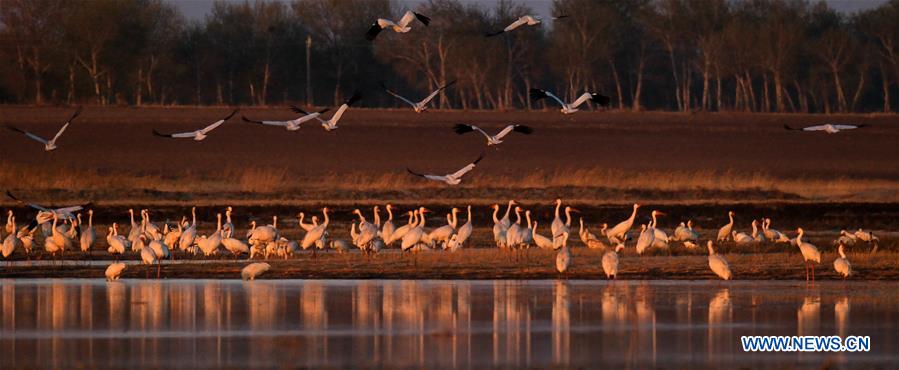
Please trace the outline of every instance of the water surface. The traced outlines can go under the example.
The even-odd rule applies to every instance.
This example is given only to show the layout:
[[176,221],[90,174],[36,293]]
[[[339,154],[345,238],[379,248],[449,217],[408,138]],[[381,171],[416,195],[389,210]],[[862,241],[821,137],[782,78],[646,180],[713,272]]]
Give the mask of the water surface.
[[[804,282],[720,282],[469,281],[286,280],[245,282],[221,280],[127,281],[108,283],[98,280],[0,280],[0,347],[0,368],[143,367],[165,368],[216,367],[349,366],[455,368],[573,366],[715,368],[774,366],[796,368],[819,368],[828,363],[840,367],[892,367],[899,359],[899,324],[899,282],[826,282],[807,288]],[[740,344],[741,335],[870,335],[873,350],[869,353],[799,353],[771,354],[743,353]]]

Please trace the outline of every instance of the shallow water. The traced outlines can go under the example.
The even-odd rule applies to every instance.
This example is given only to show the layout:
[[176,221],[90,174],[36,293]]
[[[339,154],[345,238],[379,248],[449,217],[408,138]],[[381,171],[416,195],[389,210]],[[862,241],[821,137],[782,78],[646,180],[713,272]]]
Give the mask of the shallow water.
[[[757,367],[767,365],[795,368],[819,368],[828,363],[844,367],[891,367],[899,358],[899,282],[827,282],[808,288],[804,282],[676,282],[518,281],[335,281],[291,280],[243,282],[211,280],[146,281],[129,280],[111,283],[98,280],[0,280],[0,349],[0,368],[47,367],[169,367],[222,367],[349,366],[453,368],[579,366],[634,367]],[[741,335],[870,335],[871,353],[742,353]]]

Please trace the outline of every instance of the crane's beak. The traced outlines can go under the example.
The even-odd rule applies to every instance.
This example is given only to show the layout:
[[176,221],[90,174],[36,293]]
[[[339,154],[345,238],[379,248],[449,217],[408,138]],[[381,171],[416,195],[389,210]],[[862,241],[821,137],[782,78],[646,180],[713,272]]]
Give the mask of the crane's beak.
[[662,216],[666,216],[667,214],[663,212],[658,212],[655,214]]
[[578,209],[574,208],[570,208],[571,211],[576,213],[580,213],[581,211]]

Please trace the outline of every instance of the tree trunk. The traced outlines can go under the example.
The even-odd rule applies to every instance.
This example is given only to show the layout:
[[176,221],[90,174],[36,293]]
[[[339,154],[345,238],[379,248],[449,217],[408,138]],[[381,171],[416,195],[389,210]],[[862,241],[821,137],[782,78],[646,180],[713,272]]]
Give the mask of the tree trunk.
[[778,112],[785,112],[785,101],[783,83],[780,71],[774,71],[774,80],[775,96],[776,108]]
[[835,65],[831,64],[831,73],[834,83],[835,92],[837,100],[837,105],[839,112],[847,112],[847,103],[842,84],[839,74],[839,72]]
[[619,76],[615,65],[611,57],[608,60],[609,65],[610,65],[616,87],[617,96],[618,102],[618,109],[622,111],[624,110],[624,105],[622,88]]
[[270,61],[266,61],[263,72],[263,78],[261,92],[258,99],[260,105],[266,105],[267,101],[267,94],[270,77],[271,76],[270,69]]
[[678,77],[673,44],[671,40],[666,39],[665,41],[666,47],[668,51],[671,67],[675,88],[675,93],[678,111],[684,111],[681,95],[680,86],[680,81]]
[[715,68],[716,80],[716,111],[721,111],[723,103],[722,102],[722,81],[720,69],[716,64]]
[[890,82],[887,70],[885,66],[881,61],[880,66],[882,80],[883,98],[883,112],[887,113],[891,112],[890,95]]
[[867,68],[863,66],[859,70],[859,80],[851,103],[850,110],[854,112],[861,97],[866,81],[866,72]]
[[706,61],[703,65],[702,78],[703,76],[703,82],[701,102],[701,109],[704,111],[709,111],[711,102],[710,101],[710,79],[711,71],[710,73],[711,66],[710,62]]
[[638,112],[642,110],[641,101],[642,88],[643,80],[643,74],[645,63],[645,58],[643,53],[643,49],[641,47],[641,52],[639,58],[637,70],[637,78],[635,90],[632,100],[632,111]]
[[74,61],[69,63],[68,83],[67,104],[72,105],[75,100],[75,70],[76,66]]
[[143,68],[139,66],[138,71],[138,79],[137,83],[135,87],[135,105],[139,107],[142,105],[142,96],[143,78]]

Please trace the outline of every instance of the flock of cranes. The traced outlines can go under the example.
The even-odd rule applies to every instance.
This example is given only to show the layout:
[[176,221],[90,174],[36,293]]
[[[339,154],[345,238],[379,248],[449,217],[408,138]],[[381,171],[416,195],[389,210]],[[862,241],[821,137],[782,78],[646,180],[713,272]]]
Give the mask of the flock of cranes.
[[[302,240],[290,240],[280,235],[276,216],[271,224],[259,225],[254,221],[244,239],[235,233],[231,208],[226,208],[224,223],[220,212],[217,216],[217,228],[208,235],[198,235],[196,209],[192,210],[191,223],[186,217],[173,225],[167,222],[160,226],[151,221],[149,210],[140,210],[140,222],[131,210],[129,233],[120,233],[118,222],[108,226],[106,236],[107,252],[117,257],[129,252],[138,253],[144,264],[155,265],[159,276],[160,259],[174,258],[175,251],[188,254],[210,256],[224,254],[287,258],[301,250],[333,250],[346,251],[354,247],[370,255],[395,245],[403,251],[419,251],[437,248],[452,251],[462,249],[473,231],[471,206],[467,207],[466,223],[459,225],[458,209],[453,207],[446,224],[426,230],[428,208],[422,207],[408,211],[406,224],[394,220],[394,207],[388,204],[386,210],[388,217],[382,221],[379,207],[374,207],[372,222],[357,208],[350,231],[351,241],[331,238],[328,232],[330,221],[329,208],[323,208],[321,222],[316,215],[307,224],[303,213],[298,214],[299,224],[304,233]],[[2,256],[7,259],[17,248],[31,254],[35,241],[35,231],[40,227],[44,250],[54,256],[79,247],[82,252],[92,252],[98,239],[93,223],[93,210],[87,210],[87,224],[82,219],[83,206],[52,209],[35,204],[29,205],[39,212],[27,226],[17,229],[14,215],[9,212],[2,247]],[[548,236],[539,234],[537,221],[531,219],[531,212],[509,202],[502,217],[497,217],[502,207],[493,205],[493,236],[496,247],[525,252],[529,247],[557,250],[556,267],[561,275],[569,269],[572,258],[568,245],[572,224],[571,213],[578,211],[557,201]],[[734,213],[729,212],[729,223],[719,229],[716,242],[731,240],[738,245],[766,241],[794,243],[800,250],[807,268],[807,279],[814,279],[814,264],[822,261],[816,246],[802,240],[804,233],[801,227],[793,239],[771,228],[771,219],[753,220],[751,234],[734,230]],[[579,237],[588,248],[607,250],[602,257],[602,266],[609,279],[618,276],[619,253],[623,250],[633,228],[640,205],[635,203],[630,217],[610,228],[603,223],[599,236],[589,231],[580,219]],[[697,248],[700,237],[690,220],[679,225],[670,236],[658,226],[658,217],[666,215],[654,209],[649,223],[640,225],[640,232],[635,241],[635,252],[642,254],[652,248],[667,248],[670,242],[680,241],[687,248]],[[326,132],[336,130],[341,117],[363,96],[357,92],[344,102],[329,119],[322,118],[329,108],[309,112],[293,105],[290,110],[300,116],[291,120],[257,120],[242,116],[244,122],[296,131],[306,122],[317,121]],[[558,104],[562,114],[574,114],[588,101],[608,107],[610,97],[587,91],[569,104],[548,90],[534,88],[529,91],[530,98],[535,101],[546,99]],[[415,20],[426,26],[432,21],[429,17],[408,10],[398,22],[379,18],[365,35],[372,42],[385,28],[400,33],[409,33]],[[477,131],[485,137],[487,146],[499,145],[513,133],[528,135],[535,131],[530,127],[512,123],[493,136],[473,124],[457,124],[452,129],[459,135]],[[852,272],[842,248],[859,240],[871,242],[877,239],[870,233],[860,230],[856,233],[842,232],[839,241],[840,258],[834,262],[835,270],[847,278]],[[408,173],[429,180],[457,186],[484,158],[482,154],[456,172],[444,175],[423,173],[407,168]],[[162,133],[154,129],[153,134],[161,137],[202,141],[239,112],[235,108],[230,114],[203,128],[188,132]],[[6,127],[42,144],[46,152],[58,149],[57,142],[69,126],[83,112],[80,106],[50,140],[10,125]],[[434,98],[456,81],[451,81],[417,101],[405,97],[381,84],[384,91],[407,104],[417,113],[425,112]],[[732,276],[727,260],[715,253],[713,240],[707,242],[710,269],[723,279],[729,280]],[[542,21],[539,17],[524,15],[501,30],[487,33],[487,38],[513,31],[519,27],[539,25]],[[865,126],[828,124],[800,128],[784,127],[790,130],[837,132]],[[267,263],[253,263],[244,270],[243,278],[252,279],[270,269]],[[117,261],[107,269],[107,278],[117,279],[126,266]],[[509,218],[514,209],[515,222]]]
[[[327,207],[321,209],[321,219],[316,215],[307,220],[305,212],[297,214],[298,225],[304,234],[299,240],[290,240],[281,234],[276,215],[266,226],[253,221],[244,235],[238,234],[233,222],[233,209],[228,207],[216,215],[216,229],[205,235],[199,234],[196,207],[191,209],[191,218],[184,216],[174,224],[153,222],[149,210],[128,210],[129,232],[120,231],[118,221],[107,227],[106,252],[117,260],[107,270],[109,280],[117,279],[126,266],[117,259],[129,253],[139,256],[143,264],[156,266],[158,277],[162,260],[175,259],[175,255],[214,258],[221,256],[252,259],[289,258],[303,251],[314,253],[327,251],[348,252],[353,248],[370,257],[388,248],[397,248],[404,253],[438,250],[456,252],[468,245],[474,229],[472,207],[452,208],[445,221],[429,229],[427,224],[429,209],[423,207],[407,210],[405,219],[392,204],[386,204],[386,218],[382,218],[381,207],[373,206],[370,221],[362,210],[354,209],[349,241],[330,236],[331,212]],[[28,203],[37,213],[27,225],[18,228],[13,211],[8,211],[1,257],[8,259],[19,249],[30,257],[35,251],[36,238],[43,238],[44,251],[53,258],[69,251],[79,251],[91,255],[101,247],[93,222],[94,213],[88,205],[53,208]],[[563,277],[573,261],[568,242],[573,229],[572,213],[580,212],[557,198],[548,234],[541,234],[530,212],[511,200],[504,206],[492,204],[493,238],[496,247],[520,257],[531,248],[556,251],[555,267]],[[617,279],[619,269],[619,254],[630,241],[637,255],[644,255],[653,248],[669,252],[672,244],[678,242],[686,249],[696,249],[702,236],[693,227],[692,219],[682,222],[669,234],[658,226],[658,218],[666,214],[657,210],[650,211],[649,223],[640,225],[639,234],[633,234],[640,204],[634,204],[630,216],[613,227],[602,224],[598,235],[591,232],[580,218],[577,232],[584,247],[604,251],[600,262],[608,279]],[[803,239],[805,231],[798,227],[796,237],[791,239],[771,227],[771,219],[765,218],[758,229],[756,219],[752,223],[753,229],[750,235],[734,230],[734,212],[728,212],[729,222],[717,230],[717,242],[740,245],[765,242],[786,243],[797,247],[803,258],[807,280],[815,280],[815,265],[822,263],[821,254],[816,246]],[[877,243],[879,239],[870,232],[859,229],[853,233],[843,230],[835,242],[840,257],[833,262],[834,270],[846,279],[853,273],[843,248],[860,242]],[[714,240],[707,240],[709,269],[722,279],[729,280],[733,277],[729,264],[722,255],[716,253]],[[250,264],[243,273],[244,279],[253,279],[271,268],[266,262]],[[465,214],[464,224],[459,216]],[[8,192],[11,198],[23,203]]]

